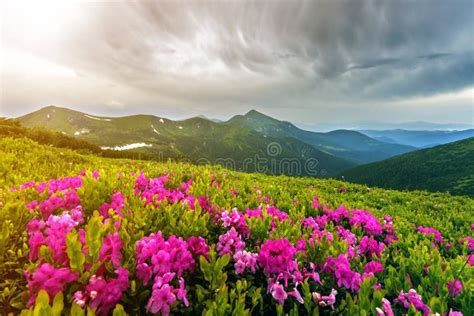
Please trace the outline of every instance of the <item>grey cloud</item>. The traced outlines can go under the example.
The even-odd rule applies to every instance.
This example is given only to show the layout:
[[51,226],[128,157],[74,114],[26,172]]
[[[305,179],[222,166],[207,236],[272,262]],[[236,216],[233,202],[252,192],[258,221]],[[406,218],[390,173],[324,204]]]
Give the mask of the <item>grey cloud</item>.
[[[69,66],[85,77],[101,78],[142,94],[139,99],[132,96],[118,102],[147,108],[155,103],[179,106],[190,111],[217,108],[221,111],[256,104],[262,107],[301,107],[322,106],[336,102],[350,104],[354,99],[368,103],[381,101],[387,98],[402,98],[454,91],[473,86],[474,20],[472,0],[434,1],[378,1],[374,0],[336,1],[310,1],[145,1],[84,3],[81,8],[87,13],[88,19],[74,28],[55,49],[60,52],[54,57],[56,62]],[[52,48],[45,47],[35,52],[47,57]]]

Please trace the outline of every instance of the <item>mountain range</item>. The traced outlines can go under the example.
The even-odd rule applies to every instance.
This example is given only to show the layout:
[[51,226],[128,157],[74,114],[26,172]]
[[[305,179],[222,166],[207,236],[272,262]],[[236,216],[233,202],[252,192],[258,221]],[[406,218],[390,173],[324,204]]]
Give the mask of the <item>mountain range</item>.
[[[123,152],[117,156],[144,157],[159,160],[174,159],[201,164],[220,164],[230,169],[271,174],[282,174],[298,176],[342,177],[346,180],[384,188],[401,189],[423,189],[431,191],[448,191],[454,194],[474,195],[474,137],[474,130],[454,131],[361,130],[336,130],[324,133],[304,130],[287,121],[279,120],[254,110],[242,115],[237,115],[226,121],[216,121],[202,116],[181,120],[172,120],[151,115],[136,115],[121,117],[102,117],[55,106],[49,106],[18,118],[17,121],[27,128],[39,127],[62,133],[65,139],[78,140],[98,146],[95,151],[102,149],[101,155],[114,157],[114,152]],[[442,143],[435,147],[422,149]],[[38,134],[32,130],[31,135]]]
[[343,130],[321,133],[302,130],[289,122],[278,120],[254,110],[250,111],[244,115],[237,115],[225,122],[216,122],[207,118],[199,117],[176,121],[151,115],[136,115],[121,117],[101,117],[56,106],[49,106],[18,118],[22,125],[29,127],[42,127],[84,140],[100,146],[119,150],[129,148],[163,158],[184,159],[199,163],[219,163],[233,169],[278,174],[322,176],[331,176],[356,165],[381,160],[417,149],[412,146],[386,143],[372,138],[357,131]]

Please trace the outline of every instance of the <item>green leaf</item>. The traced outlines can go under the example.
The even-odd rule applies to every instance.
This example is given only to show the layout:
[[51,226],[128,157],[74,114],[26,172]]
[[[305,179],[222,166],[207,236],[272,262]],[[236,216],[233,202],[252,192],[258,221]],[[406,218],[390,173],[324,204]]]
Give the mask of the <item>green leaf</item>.
[[88,247],[88,255],[90,259],[89,263],[96,263],[98,259],[99,252],[102,245],[102,241],[101,238],[103,233],[102,222],[102,218],[96,212],[93,217],[91,217],[88,223],[86,230],[86,243]]
[[76,271],[82,273],[84,269],[85,257],[82,251],[82,245],[80,241],[78,233],[74,231],[69,232],[66,237],[67,249],[67,253],[70,260],[70,266],[72,271]]
[[70,316],[85,316],[85,313],[83,309],[78,305],[74,303],[73,303],[71,307],[70,314]]
[[118,304],[117,304],[113,311],[113,316],[125,316],[127,315],[122,305]]
[[55,297],[53,302],[52,313],[53,316],[60,316],[62,311],[63,311],[64,306],[63,299],[63,293],[61,292],[59,292]]

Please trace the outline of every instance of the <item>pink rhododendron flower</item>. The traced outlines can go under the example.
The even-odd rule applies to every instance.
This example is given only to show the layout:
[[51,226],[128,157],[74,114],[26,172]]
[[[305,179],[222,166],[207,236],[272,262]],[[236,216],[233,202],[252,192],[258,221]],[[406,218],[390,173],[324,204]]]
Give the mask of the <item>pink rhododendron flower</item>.
[[328,218],[330,220],[337,224],[341,222],[342,220],[343,219],[349,217],[349,211],[344,205],[340,205],[336,210],[324,209],[324,211]]
[[299,283],[296,283],[293,290],[289,292],[288,291],[288,296],[294,297],[300,304],[304,304],[304,300],[299,292],[297,288],[298,284]]
[[463,238],[461,241],[465,243],[467,243],[468,247],[468,249],[470,252],[474,252],[474,238],[468,236],[468,237]]
[[381,257],[381,253],[385,250],[385,246],[384,243],[380,243],[375,240],[372,236],[370,238],[366,236],[364,236],[361,240],[358,246],[358,253],[361,254],[367,254],[370,258],[374,254],[379,258]]
[[320,284],[321,284],[320,276],[319,275],[316,271],[316,267],[314,263],[311,262],[310,265],[310,270],[307,270],[305,267],[303,270],[305,279],[306,278],[310,278],[314,280],[316,282]]
[[403,304],[403,305],[406,309],[410,308],[410,305],[413,305],[418,311],[422,311],[424,316],[428,316],[431,312],[431,310],[428,305],[425,305],[422,300],[422,298],[414,289],[410,289],[408,293],[404,293],[402,290],[396,300],[397,301]]
[[343,286],[348,289],[355,291],[359,290],[362,279],[360,274],[351,270],[347,257],[341,254],[336,258],[329,256],[327,259],[323,269],[324,272],[332,272],[336,278],[337,284],[339,287]]
[[32,201],[26,205],[27,209],[31,210],[35,210],[38,207],[39,203],[35,200]]
[[92,175],[92,179],[93,178],[96,180],[100,179],[99,178],[99,172],[98,170],[94,170],[91,175]]
[[136,271],[136,275],[139,280],[146,286],[153,275],[153,271],[151,267],[146,263],[139,263],[137,266]]
[[367,263],[364,269],[363,274],[364,272],[364,277],[373,277],[376,273],[384,271],[384,268],[382,264],[378,262],[374,261],[370,261],[372,262]]
[[319,209],[320,207],[319,198],[316,194],[313,198],[311,206],[316,209]]
[[463,286],[461,280],[457,279],[456,280],[450,281],[447,282],[448,289],[451,296],[451,297],[455,297],[459,295],[463,289]]
[[249,218],[263,218],[263,214],[262,209],[258,208],[259,209],[247,209],[245,212],[245,216],[247,216]]
[[355,244],[357,242],[357,238],[350,230],[346,230],[345,228],[341,226],[337,226],[337,228],[338,236],[344,240],[347,241],[348,244],[351,245]]
[[183,278],[180,278],[179,281],[179,289],[177,289],[177,298],[181,300],[186,307],[190,306],[189,305],[189,302],[187,298],[187,291],[185,286],[185,282]]
[[383,311],[384,311],[386,316],[394,316],[394,314],[392,310],[390,301],[389,301],[385,298],[383,298],[382,301],[382,305]]
[[234,254],[233,258],[235,262],[234,266],[235,268],[236,274],[242,274],[245,270],[247,268],[253,273],[257,272],[256,271],[257,265],[257,254],[251,253],[244,250],[240,251],[238,251]]
[[287,272],[291,272],[297,269],[297,264],[293,257],[296,252],[296,250],[286,238],[276,240],[266,240],[264,244],[260,247],[260,251],[258,255],[258,263],[265,271],[268,274]]
[[[28,243],[30,248],[30,252],[29,256],[31,260],[37,259],[41,246],[46,245],[50,250],[52,259],[56,262],[62,264],[67,264],[69,261],[67,254],[66,239],[66,235],[74,228],[80,224],[76,221],[66,210],[62,215],[58,216],[54,215],[49,216],[48,221],[39,221],[35,219],[32,219],[27,226],[29,237]],[[76,215],[76,219],[81,218],[77,213]]]
[[284,288],[281,284],[277,283],[274,283],[270,288],[269,290],[272,295],[272,296],[279,304],[283,305],[285,300],[287,299],[288,295]]
[[123,243],[118,233],[116,231],[114,234],[106,236],[103,240],[102,246],[99,253],[99,260],[104,261],[111,261],[115,269],[121,267],[121,262],[122,256],[121,251],[123,247]]
[[246,224],[245,220],[245,216],[235,208],[229,213],[229,212],[225,210],[220,213],[220,218],[219,218],[222,223],[223,227],[233,227],[242,235],[248,237],[249,235],[249,230]]
[[64,207],[66,210],[70,210],[80,205],[80,199],[76,191],[69,191],[64,194]]
[[243,250],[245,246],[245,242],[242,241],[241,237],[237,232],[233,226],[229,231],[224,234],[219,236],[219,240],[216,248],[218,252],[220,255],[231,254],[231,255],[239,251]]
[[370,235],[377,236],[381,235],[383,231],[382,227],[380,223],[377,218],[372,215],[369,211],[363,210],[353,210],[352,215],[349,220],[349,222],[352,227],[357,226],[365,229],[366,233]]
[[273,218],[277,218],[280,221],[286,220],[288,217],[287,213],[283,211],[281,211],[273,206],[268,206],[266,209],[267,214],[271,215]]
[[389,246],[394,242],[398,240],[398,239],[395,235],[389,234],[387,234],[384,240],[384,243],[388,246]]
[[433,235],[436,242],[440,244],[444,243],[443,242],[443,238],[440,232],[434,228],[428,227],[419,226],[417,229],[417,231],[422,233],[426,235]]
[[124,207],[124,197],[122,193],[120,192],[115,192],[111,197],[111,203],[104,203],[100,208],[100,214],[105,218],[110,218],[109,211],[111,209],[117,214],[122,217],[123,217],[123,215],[121,211]]
[[205,257],[205,258],[209,260],[209,256],[210,248],[206,243],[205,239],[201,237],[197,237],[191,236],[192,237],[188,238],[187,243],[189,249],[195,256],[199,256],[201,255]]
[[[180,278],[185,270],[193,270],[195,262],[186,242],[180,237],[178,238],[172,234],[166,241],[162,236],[162,234],[159,230],[157,233],[141,239],[136,243],[136,251],[137,267],[140,267],[141,271],[140,276],[147,276],[146,266],[150,267],[154,274],[162,275],[169,272],[176,273]],[[138,278],[143,282],[146,280]],[[145,263],[148,265],[141,265]]]
[[127,269],[123,268],[120,268],[116,271],[117,277],[106,280],[102,277],[92,276],[86,288],[86,290],[90,297],[89,307],[96,308],[96,315],[108,315],[110,310],[119,302],[123,294],[127,289],[129,285],[129,273]]
[[64,207],[64,200],[60,197],[54,195],[40,203],[39,207],[40,209],[40,213],[43,219],[47,219],[50,215],[52,215],[55,210],[59,209]]
[[86,305],[86,302],[87,298],[83,291],[76,291],[73,295],[73,302],[78,305],[82,308]]
[[44,263],[37,268],[35,272],[31,273],[29,272],[25,272],[28,284],[29,294],[29,298],[28,305],[32,305],[35,301],[36,297],[40,290],[45,290],[48,294],[51,300],[60,292],[64,290],[65,286],[69,283],[76,281],[79,277],[78,273],[73,272],[66,268],[56,268],[48,263]]
[[323,307],[330,306],[332,310],[333,309],[336,302],[336,298],[337,292],[335,289],[332,289],[330,294],[326,296],[321,296],[321,294],[316,292],[313,292],[312,295],[313,300],[320,306]]
[[450,309],[448,316],[463,316],[462,312],[456,311],[452,311],[454,310]]
[[302,220],[302,224],[305,229],[312,228],[314,231],[315,229],[319,230],[319,225],[318,225],[313,217],[308,217],[303,219]]

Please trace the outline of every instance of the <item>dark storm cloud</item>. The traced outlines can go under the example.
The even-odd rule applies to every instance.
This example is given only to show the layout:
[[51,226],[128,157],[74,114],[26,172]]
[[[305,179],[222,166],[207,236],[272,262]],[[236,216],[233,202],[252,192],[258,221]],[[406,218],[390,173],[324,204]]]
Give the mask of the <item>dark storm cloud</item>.
[[[174,82],[170,78],[177,79],[179,84],[197,74],[220,76],[227,71],[234,72],[236,78],[240,78],[240,72],[260,75],[259,80],[274,76],[292,85],[295,79],[312,79],[316,87],[319,80],[335,80],[346,72],[356,70],[368,72],[360,77],[346,80],[362,80],[370,84],[373,79],[384,81],[384,76],[407,74],[406,82],[414,81],[411,94],[425,93],[431,89],[438,94],[440,89],[459,89],[472,84],[472,65],[469,61],[472,56],[473,25],[472,1],[454,1],[449,2],[431,1],[309,1],[305,2],[295,1],[176,2],[172,1],[157,2],[149,1],[119,4],[103,3],[99,5],[90,5],[97,16],[90,25],[71,38],[71,48],[79,51],[79,65],[108,76],[130,81],[134,85],[158,89],[162,80],[173,86]],[[431,74],[442,75],[449,84],[432,86],[432,80],[421,81]],[[221,65],[222,69],[212,69],[214,63]],[[188,73],[195,66],[196,73]],[[416,74],[411,71],[412,66],[417,69]],[[176,68],[169,66],[176,62]]]
[[[215,108],[222,113],[232,108],[254,104],[264,108],[291,106],[295,108],[322,107],[332,102],[351,103],[355,98],[359,102],[374,103],[389,98],[404,98],[458,91],[473,86],[474,2],[457,0],[449,1],[328,1],[143,1],[86,3],[81,6],[87,18],[77,24],[58,44],[55,62],[67,65],[86,77],[103,78],[120,86],[126,86],[135,93],[143,93],[140,98],[121,94],[121,103],[144,107],[157,103],[178,106],[198,112],[212,112]],[[51,48],[42,48],[37,52],[47,57]]]

